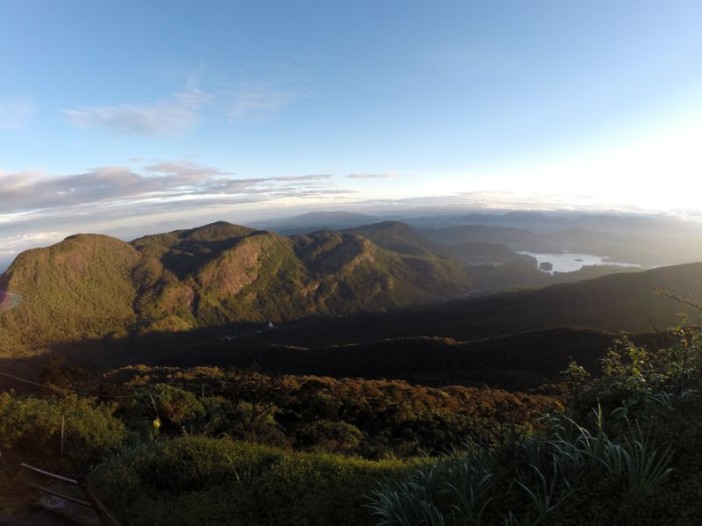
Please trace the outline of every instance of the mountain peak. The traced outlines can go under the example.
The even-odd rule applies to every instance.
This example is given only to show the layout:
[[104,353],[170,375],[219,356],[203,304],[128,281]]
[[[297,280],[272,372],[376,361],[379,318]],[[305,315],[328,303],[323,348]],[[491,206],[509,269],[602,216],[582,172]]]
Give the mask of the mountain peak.
[[186,239],[202,241],[220,241],[228,239],[244,237],[253,233],[255,229],[230,223],[225,221],[218,221],[213,223],[191,229],[183,230],[179,231],[178,237],[182,239]]

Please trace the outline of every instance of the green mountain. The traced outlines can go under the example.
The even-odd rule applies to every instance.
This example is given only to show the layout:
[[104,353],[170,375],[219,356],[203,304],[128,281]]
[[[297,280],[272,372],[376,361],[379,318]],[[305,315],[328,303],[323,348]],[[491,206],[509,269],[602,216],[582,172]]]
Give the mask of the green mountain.
[[500,265],[469,266],[444,252],[405,224],[390,221],[344,231],[323,231],[288,237],[274,233],[220,222],[198,228],[142,237],[130,243],[100,235],[75,235],[49,248],[31,250],[21,254],[0,278],[0,290],[9,292],[15,306],[0,315],[0,351],[5,357],[30,348],[61,342],[116,339],[139,333],[184,331],[200,328],[225,327],[232,323],[254,323],[257,328],[273,320],[278,330],[256,335],[252,344],[297,345],[308,348],[410,337],[445,337],[464,342],[556,327],[582,327],[612,333],[623,330],[635,333],[656,331],[677,323],[680,304],[653,294],[656,287],[702,298],[702,263],[629,274],[615,274],[582,282],[476,297],[466,297],[514,286],[544,286],[562,279],[576,279],[589,274],[585,272],[550,276],[535,270],[527,260]]
[[464,265],[454,260],[424,251],[395,250],[388,244],[377,244],[361,233],[324,231],[290,237],[220,222],[198,228],[143,237],[128,244],[108,236],[90,235],[73,236],[49,248],[30,250],[20,255],[0,278],[0,288],[23,300],[0,318],[1,342],[8,346],[13,343],[31,344],[125,334],[129,331],[180,330],[239,321],[263,322],[295,319],[311,314],[336,316],[440,300],[459,296],[472,290],[472,280]]
[[0,290],[8,291],[20,300],[17,306],[0,316],[0,343],[4,347],[16,337],[25,342],[67,339],[79,334],[84,337],[95,337],[134,324],[136,317],[133,307],[137,294],[132,273],[143,257],[132,245],[107,236],[82,234],[69,237],[60,243],[48,248],[29,250],[20,254],[8,270],[0,278]]

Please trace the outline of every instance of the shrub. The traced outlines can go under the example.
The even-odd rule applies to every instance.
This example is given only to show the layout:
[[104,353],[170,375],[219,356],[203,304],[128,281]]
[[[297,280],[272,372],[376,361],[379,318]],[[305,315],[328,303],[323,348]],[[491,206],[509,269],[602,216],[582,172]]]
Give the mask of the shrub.
[[26,462],[48,467],[57,467],[78,472],[84,471],[120,446],[125,435],[124,425],[112,415],[114,407],[110,405],[98,404],[93,400],[74,396],[57,399],[23,398],[6,393],[0,394],[0,449],[15,462]]
[[371,511],[364,507],[365,497],[382,477],[405,472],[408,464],[395,461],[376,462],[324,454],[292,453],[269,447],[238,442],[197,437],[185,437],[145,445],[103,463],[92,475],[91,481],[107,504],[125,523],[133,525],[238,525],[277,524],[315,526],[372,524]]
[[205,410],[203,405],[194,394],[179,388],[168,385],[168,384],[159,383],[148,389],[148,395],[153,405],[156,412],[156,416],[160,418],[165,425],[175,430],[179,430],[182,428],[191,428],[198,425],[205,416]]
[[[552,436],[518,438],[487,448],[471,443],[466,451],[453,453],[421,467],[404,479],[384,481],[371,495],[371,507],[381,526],[456,526],[480,524],[589,524],[597,522],[599,511],[606,510],[612,524],[618,524],[618,518],[640,508],[644,498],[652,495],[670,474],[671,452],[658,450],[649,435],[633,424],[621,439],[613,440],[604,432],[601,413],[597,416],[600,424],[594,433],[566,418],[558,417],[551,422]],[[592,495],[597,496],[597,506],[592,506]]]

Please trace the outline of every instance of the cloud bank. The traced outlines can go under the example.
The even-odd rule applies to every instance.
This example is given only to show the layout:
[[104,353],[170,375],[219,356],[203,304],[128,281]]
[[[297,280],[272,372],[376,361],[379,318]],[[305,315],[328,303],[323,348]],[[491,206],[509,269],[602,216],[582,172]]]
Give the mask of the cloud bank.
[[214,167],[185,160],[150,162],[138,168],[127,166],[106,166],[89,169],[83,173],[55,176],[29,171],[11,173],[0,170],[0,273],[19,251],[32,247],[50,245],[72,233],[83,232],[107,233],[129,240],[145,233],[197,225],[221,219],[235,221],[262,215],[260,211],[274,207],[302,206],[306,203],[334,200],[349,195],[348,191],[337,187],[332,174],[308,174],[242,178]]
[[187,161],[170,161],[147,165],[140,174],[128,166],[109,166],[93,168],[85,173],[50,177],[37,172],[0,173],[0,223],[3,217],[14,215],[13,220],[20,220],[22,214],[30,214],[48,210],[110,202],[129,202],[130,207],[142,202],[171,201],[186,198],[216,198],[268,196],[289,196],[334,193],[338,190],[329,183],[333,175],[327,174],[249,178],[237,178],[216,168]]

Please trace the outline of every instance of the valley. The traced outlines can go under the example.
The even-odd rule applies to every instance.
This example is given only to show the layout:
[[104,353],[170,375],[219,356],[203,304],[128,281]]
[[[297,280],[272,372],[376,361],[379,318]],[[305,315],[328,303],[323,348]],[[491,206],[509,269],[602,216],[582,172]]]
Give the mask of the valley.
[[[656,290],[702,298],[702,264],[688,264],[645,270],[636,267],[586,266],[575,272],[542,272],[533,258],[514,251],[528,232],[505,226],[438,227],[431,236],[402,222],[387,221],[335,231],[319,230],[291,236],[220,222],[198,228],[142,237],[129,243],[107,236],[80,234],[51,247],[23,252],[0,278],[3,314],[0,318],[2,357],[13,371],[33,372],[32,356],[53,356],[93,370],[131,363],[258,366],[265,370],[299,374],[400,378],[427,385],[458,384],[529,388],[556,381],[571,355],[592,367],[621,330],[649,341],[679,323],[682,305]],[[540,365],[523,366],[521,358],[537,352]]]
[[[586,422],[594,401],[614,412],[639,375],[652,389],[679,389],[675,382],[696,383],[697,365],[687,366],[684,377],[675,376],[670,364],[679,364],[679,348],[697,353],[699,312],[693,298],[702,297],[702,262],[653,267],[587,265],[574,272],[544,272],[520,247],[550,249],[543,239],[522,245],[520,229],[453,227],[421,230],[396,220],[288,235],[222,222],[125,241],[104,235],[74,234],[58,244],[21,253],[0,278],[0,437],[3,458],[75,473],[90,470],[90,481],[122,519],[134,524],[192,521],[196,505],[227,517],[222,524],[231,524],[231,512],[269,524],[280,521],[267,511],[278,507],[300,515],[300,524],[375,524],[361,500],[384,495],[390,485],[421,475],[424,464],[441,473],[478,443],[482,454],[513,504],[529,507],[508,477],[530,484],[521,472],[507,468],[501,455],[523,455],[516,443],[535,444],[554,430],[548,422],[570,415]],[[313,500],[281,501],[278,491],[300,479],[317,493]],[[622,500],[615,480],[586,469],[577,491],[586,496],[584,481],[601,480],[616,503]],[[623,399],[640,418],[651,418],[648,404]],[[242,500],[224,501],[218,495],[235,487]],[[490,505],[486,515],[497,522],[505,509]],[[326,498],[339,499],[340,509],[319,505]],[[559,524],[563,516],[555,511],[547,524]],[[696,471],[675,466],[689,480]],[[179,481],[164,472],[177,465]],[[242,477],[241,461],[251,469]],[[324,482],[312,482],[326,472]]]

